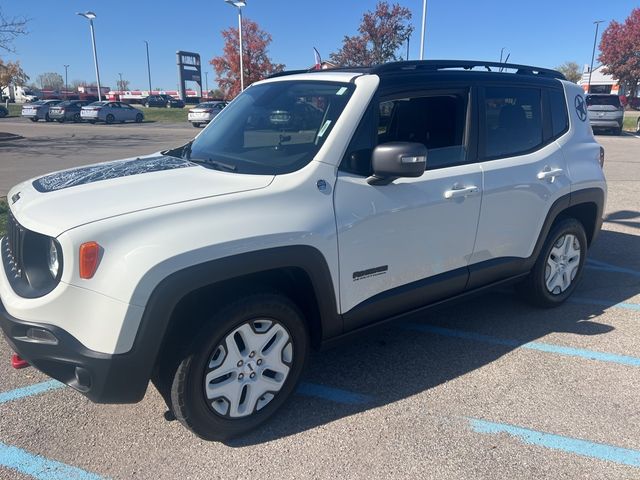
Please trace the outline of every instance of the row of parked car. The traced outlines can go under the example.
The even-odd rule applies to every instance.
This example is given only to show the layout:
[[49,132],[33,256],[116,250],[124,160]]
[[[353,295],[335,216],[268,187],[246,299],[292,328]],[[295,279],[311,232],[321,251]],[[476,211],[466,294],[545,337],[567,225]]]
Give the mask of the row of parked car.
[[42,120],[49,122],[56,121],[62,123],[68,121],[78,122],[87,121],[91,123],[104,122],[109,124],[129,121],[140,123],[145,119],[142,111],[122,102],[105,101],[91,102],[83,100],[40,100],[32,103],[26,104],[22,107],[21,115],[35,122]]
[[[44,120],[48,122],[55,121],[62,123],[68,121],[77,122],[86,121],[90,123],[104,122],[110,124],[119,122],[123,123],[128,121],[140,123],[145,119],[143,111],[126,103],[114,101],[104,101],[92,102],[84,100],[41,100],[23,105],[21,116],[27,118],[34,122]],[[194,127],[198,128],[210,122],[228,103],[222,101],[202,102],[188,111],[188,120]]]

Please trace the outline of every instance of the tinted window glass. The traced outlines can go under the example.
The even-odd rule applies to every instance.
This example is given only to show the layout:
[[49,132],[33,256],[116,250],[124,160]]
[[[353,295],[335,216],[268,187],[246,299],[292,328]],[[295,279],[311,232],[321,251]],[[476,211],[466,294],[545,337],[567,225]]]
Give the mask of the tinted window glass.
[[328,136],[350,98],[354,88],[352,84],[315,81],[280,81],[250,87],[230,105],[222,110],[214,123],[195,138],[187,157],[193,160],[223,164],[239,173],[276,174],[295,171],[311,161]]
[[535,88],[515,87],[490,87],[485,89],[485,127],[486,157],[504,157],[518,155],[532,150],[541,145],[543,136],[541,113],[541,91]]
[[427,169],[435,169],[463,163],[466,157],[464,138],[466,119],[467,92],[426,95],[417,97],[396,99],[379,103],[378,144],[397,141],[422,143],[428,148]]
[[552,127],[552,133],[553,137],[557,137],[568,128],[568,117],[565,97],[563,91],[559,90],[549,90],[549,100],[551,113]]
[[617,108],[621,108],[620,98],[616,95],[601,95],[603,96],[595,95],[587,95],[586,100],[587,106],[603,106],[603,105],[616,107]]

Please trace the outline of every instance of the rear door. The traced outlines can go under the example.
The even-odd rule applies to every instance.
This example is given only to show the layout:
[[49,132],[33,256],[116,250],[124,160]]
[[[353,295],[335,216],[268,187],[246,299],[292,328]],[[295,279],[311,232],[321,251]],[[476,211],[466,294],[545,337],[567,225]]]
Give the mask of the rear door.
[[566,128],[553,129],[549,104],[549,96],[561,94],[562,88],[558,81],[557,89],[538,85],[488,85],[480,89],[479,153],[481,160],[480,165],[484,173],[483,198],[475,250],[471,259],[469,289],[521,272],[522,260],[531,256],[550,207],[560,197],[571,192],[564,157],[555,139],[564,132]]

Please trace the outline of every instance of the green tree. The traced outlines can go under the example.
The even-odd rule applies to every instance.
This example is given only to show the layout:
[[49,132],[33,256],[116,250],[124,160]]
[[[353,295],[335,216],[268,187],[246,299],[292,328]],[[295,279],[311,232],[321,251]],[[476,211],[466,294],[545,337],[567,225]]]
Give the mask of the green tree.
[[572,61],[566,61],[561,65],[555,68],[560,72],[566,77],[566,79],[576,84],[582,77],[582,73],[579,66],[576,62]]

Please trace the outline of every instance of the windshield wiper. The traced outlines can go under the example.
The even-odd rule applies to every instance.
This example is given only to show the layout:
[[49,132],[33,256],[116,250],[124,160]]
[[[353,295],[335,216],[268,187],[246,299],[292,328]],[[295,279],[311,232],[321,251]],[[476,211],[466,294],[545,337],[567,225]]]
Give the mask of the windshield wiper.
[[212,160],[213,159],[194,159],[188,158],[191,162],[210,166],[215,169],[222,171],[226,171],[233,172],[237,171],[237,167],[233,165],[228,164]]

